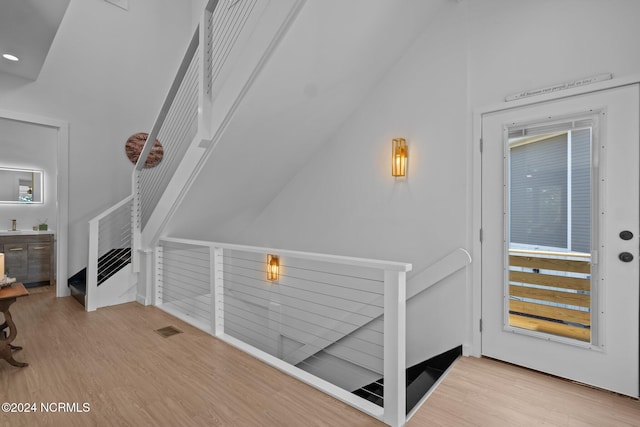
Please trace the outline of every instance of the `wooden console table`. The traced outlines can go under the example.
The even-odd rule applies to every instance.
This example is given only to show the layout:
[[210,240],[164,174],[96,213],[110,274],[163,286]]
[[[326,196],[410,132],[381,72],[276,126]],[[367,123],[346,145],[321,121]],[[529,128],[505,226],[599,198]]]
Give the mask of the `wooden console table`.
[[5,360],[10,364],[17,367],[27,367],[29,363],[19,362],[14,359],[11,351],[23,349],[20,347],[12,346],[11,343],[16,338],[17,332],[16,326],[9,311],[10,305],[20,297],[30,295],[22,283],[17,282],[8,287],[0,289],[0,311],[4,316],[4,323],[0,327],[0,331],[9,328],[9,334],[5,339],[3,333],[0,337],[4,337],[0,341],[0,358]]

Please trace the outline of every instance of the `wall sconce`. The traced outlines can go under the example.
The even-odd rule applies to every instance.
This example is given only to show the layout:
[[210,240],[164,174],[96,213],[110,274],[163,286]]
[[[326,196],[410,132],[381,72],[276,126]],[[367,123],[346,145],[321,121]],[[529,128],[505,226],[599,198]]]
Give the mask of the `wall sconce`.
[[405,138],[394,138],[392,141],[392,176],[396,177],[401,176],[406,176],[406,171],[408,156],[408,151]]
[[5,257],[4,253],[0,253],[0,282],[4,281],[5,277]]
[[277,255],[267,254],[267,280],[272,281],[277,281],[279,278],[279,258]]

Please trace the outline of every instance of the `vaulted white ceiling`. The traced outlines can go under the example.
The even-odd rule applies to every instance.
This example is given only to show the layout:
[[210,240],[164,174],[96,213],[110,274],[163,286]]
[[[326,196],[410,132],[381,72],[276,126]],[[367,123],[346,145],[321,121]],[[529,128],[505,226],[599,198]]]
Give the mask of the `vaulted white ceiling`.
[[180,207],[168,229],[169,234],[194,237],[213,232],[214,227],[197,227],[198,223],[215,225],[212,238],[235,238],[234,231],[240,231],[254,220],[270,201],[335,133],[340,127],[366,99],[368,94],[429,24],[448,0],[308,0],[306,4],[241,104],[203,170]]
[[[9,74],[31,80],[36,80],[39,74],[65,13],[70,0],[0,0],[0,71]],[[20,61],[10,61],[2,57],[3,54],[10,54],[18,57]]]

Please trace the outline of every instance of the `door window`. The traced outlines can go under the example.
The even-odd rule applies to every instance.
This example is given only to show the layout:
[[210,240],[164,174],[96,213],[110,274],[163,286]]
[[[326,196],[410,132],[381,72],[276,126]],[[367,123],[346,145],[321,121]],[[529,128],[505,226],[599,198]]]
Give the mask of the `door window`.
[[507,273],[508,317],[509,326],[591,342],[591,315],[592,297],[591,292],[592,196],[592,120],[584,119],[552,124],[538,123],[507,130],[506,170],[508,257]]

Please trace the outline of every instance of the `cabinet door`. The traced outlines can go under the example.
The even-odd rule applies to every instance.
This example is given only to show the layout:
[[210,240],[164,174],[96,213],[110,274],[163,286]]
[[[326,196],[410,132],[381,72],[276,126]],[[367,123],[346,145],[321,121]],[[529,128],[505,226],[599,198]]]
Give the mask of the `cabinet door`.
[[49,281],[50,275],[50,262],[51,250],[49,242],[44,242],[40,243],[28,243],[28,275],[27,282],[31,283],[32,282]]
[[18,282],[24,282],[27,280],[28,272],[28,245],[24,243],[10,243],[8,244],[4,244],[5,262],[5,269],[7,270],[10,277],[15,277]]

